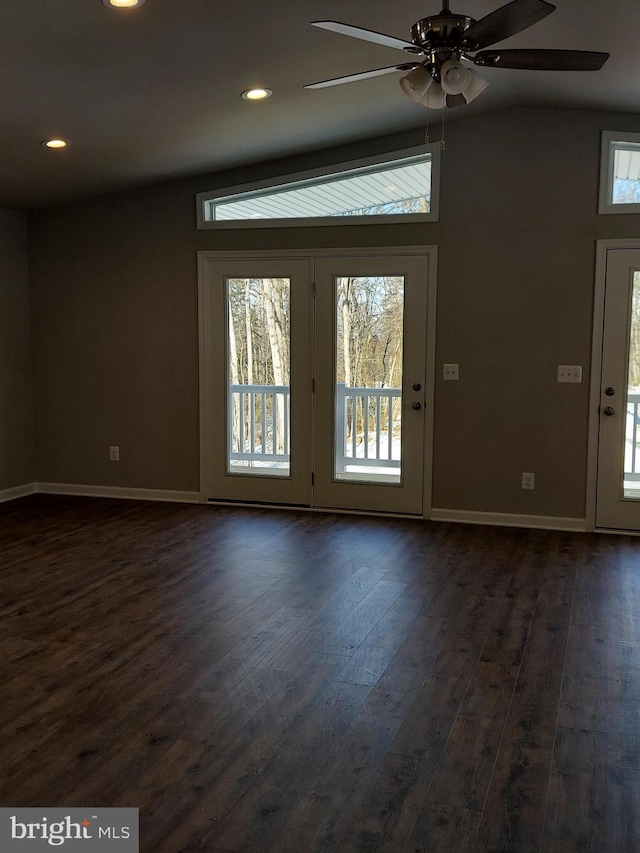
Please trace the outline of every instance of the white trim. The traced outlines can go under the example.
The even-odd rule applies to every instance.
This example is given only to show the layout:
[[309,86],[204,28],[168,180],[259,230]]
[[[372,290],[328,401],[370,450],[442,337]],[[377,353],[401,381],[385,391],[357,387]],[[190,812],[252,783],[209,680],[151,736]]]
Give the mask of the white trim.
[[569,518],[550,516],[529,515],[508,513],[498,513],[435,508],[431,510],[430,521],[438,521],[455,522],[482,525],[502,526],[580,532],[586,532],[586,520],[582,518]]
[[200,275],[204,275],[206,261],[245,260],[270,260],[331,257],[385,256],[402,255],[425,255],[431,253],[437,253],[437,246],[433,245],[409,246],[399,245],[381,247],[377,246],[338,248],[281,249],[269,250],[197,251]]
[[0,503],[6,502],[30,495],[36,493],[37,489],[37,484],[33,483],[30,483],[6,489],[0,491]]
[[200,485],[199,502],[207,502],[208,475],[207,466],[207,426],[210,421],[208,386],[206,364],[207,354],[210,350],[209,330],[210,326],[209,317],[211,309],[210,303],[207,270],[208,262],[218,258],[222,259],[219,253],[198,251],[197,255],[198,277],[198,306],[199,392],[199,481]]
[[621,529],[601,527],[600,528],[596,528],[595,533],[601,534],[616,535],[625,536],[640,537],[640,530],[629,529],[619,528]]
[[603,131],[601,146],[599,201],[598,214],[624,214],[640,212],[640,203],[613,204],[611,200],[612,196],[614,172],[615,143],[632,143],[640,147],[640,133]]
[[588,531],[595,530],[597,499],[598,453],[599,439],[599,410],[602,358],[604,309],[607,253],[610,244],[618,241],[603,240],[596,243],[596,257],[591,358],[591,375],[589,397],[588,435],[587,454],[586,522]]
[[429,518],[431,512],[432,500],[434,437],[434,427],[436,360],[436,322],[437,290],[438,246],[429,246],[427,258],[428,269],[427,278],[427,318],[425,372],[425,396],[424,400],[425,410],[423,457],[423,518]]
[[35,491],[39,493],[59,495],[67,495],[91,497],[102,497],[119,499],[187,503],[200,503],[200,497],[199,492],[191,491],[168,490],[141,488],[132,488],[112,486],[85,485],[58,483],[36,483]]
[[[282,509],[289,509],[286,505],[207,500],[202,501],[198,492],[186,491],[54,483],[33,483],[0,491],[0,503],[37,493],[44,494],[150,501],[206,504],[214,506],[237,506]],[[425,513],[425,519],[434,522],[447,522],[581,532],[588,530],[586,519],[555,517],[434,508],[429,514]],[[415,519],[416,515],[359,511],[345,509],[291,506],[291,510],[314,512],[377,516]],[[604,533],[633,534],[633,531],[603,529],[596,531]]]
[[[435,142],[392,151],[356,160],[327,165],[323,167],[236,186],[214,189],[196,194],[197,230],[241,228],[289,227],[328,225],[332,226],[437,221],[439,217],[440,172],[441,143]],[[234,220],[210,221],[205,218],[205,206],[210,200],[293,184],[377,165],[381,166],[395,161],[427,154],[431,155],[430,213],[361,216],[355,217],[324,217],[264,220]]]

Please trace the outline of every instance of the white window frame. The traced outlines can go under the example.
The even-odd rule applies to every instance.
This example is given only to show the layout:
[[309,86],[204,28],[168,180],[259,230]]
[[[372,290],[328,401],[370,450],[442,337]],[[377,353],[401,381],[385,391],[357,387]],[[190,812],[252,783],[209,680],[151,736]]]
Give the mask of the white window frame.
[[[341,226],[346,225],[369,225],[383,223],[430,222],[439,219],[440,160],[441,142],[435,142],[365,158],[283,176],[263,181],[201,192],[196,195],[197,229],[225,229],[279,227],[307,227],[321,225]],[[233,220],[223,220],[213,221],[206,218],[206,207],[210,203],[269,189],[331,176],[377,165],[384,166],[408,158],[429,154],[431,159],[430,211],[425,213],[391,214],[352,216],[335,216],[300,218]]]
[[600,177],[599,214],[611,214],[640,213],[640,202],[634,203],[616,204],[612,203],[614,174],[614,157],[617,149],[626,147],[636,149],[640,152],[640,133],[609,131],[603,131],[602,136]]

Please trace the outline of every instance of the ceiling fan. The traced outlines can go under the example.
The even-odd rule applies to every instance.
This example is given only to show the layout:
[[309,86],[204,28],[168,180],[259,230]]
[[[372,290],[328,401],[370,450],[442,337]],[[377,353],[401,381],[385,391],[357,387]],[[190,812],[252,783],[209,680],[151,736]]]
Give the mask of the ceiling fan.
[[443,0],[443,7],[439,14],[419,20],[411,27],[411,42],[374,31],[335,21],[314,21],[311,25],[355,38],[394,48],[416,57],[413,61],[307,84],[306,89],[320,89],[399,71],[409,71],[400,81],[400,86],[407,96],[429,108],[453,107],[469,103],[489,85],[472,66],[533,70],[576,71],[599,70],[608,58],[608,53],[588,51],[535,49],[485,49],[525,29],[553,12],[556,7],[544,0],[514,0],[478,20],[450,11],[449,0]]

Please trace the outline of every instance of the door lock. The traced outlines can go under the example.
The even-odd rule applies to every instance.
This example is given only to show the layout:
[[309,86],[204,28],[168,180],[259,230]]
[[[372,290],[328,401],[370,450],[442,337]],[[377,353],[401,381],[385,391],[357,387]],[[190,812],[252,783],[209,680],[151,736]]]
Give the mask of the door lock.
[[610,386],[606,388],[604,392],[606,396],[613,396],[615,393],[615,389]]
[[421,384],[417,382],[413,384],[413,390],[417,392],[421,390]]

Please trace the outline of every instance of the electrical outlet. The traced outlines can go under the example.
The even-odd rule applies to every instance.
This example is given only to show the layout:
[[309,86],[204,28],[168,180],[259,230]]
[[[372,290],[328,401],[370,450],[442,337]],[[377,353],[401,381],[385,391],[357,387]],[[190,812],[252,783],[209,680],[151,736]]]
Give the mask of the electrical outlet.
[[443,364],[443,380],[452,381],[458,381],[459,377],[459,364]]
[[120,450],[119,446],[109,446],[109,461],[120,462]]
[[522,472],[522,490],[535,490],[535,474],[528,472]]
[[557,374],[557,383],[582,383],[582,365],[558,365]]

